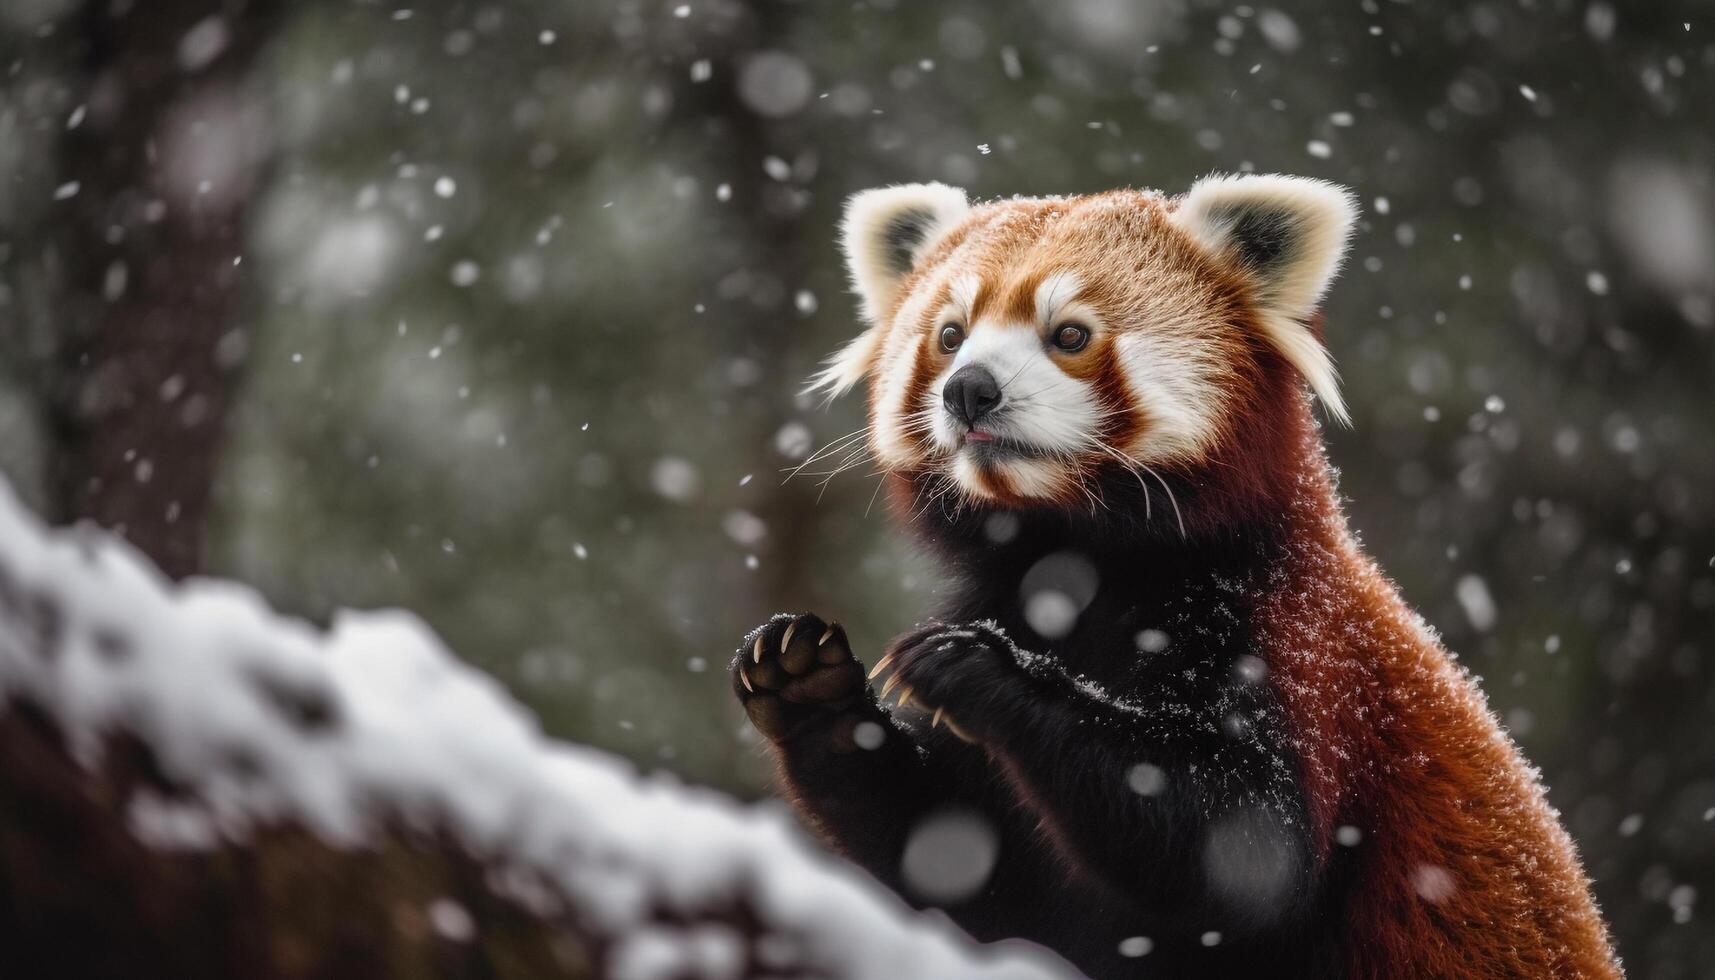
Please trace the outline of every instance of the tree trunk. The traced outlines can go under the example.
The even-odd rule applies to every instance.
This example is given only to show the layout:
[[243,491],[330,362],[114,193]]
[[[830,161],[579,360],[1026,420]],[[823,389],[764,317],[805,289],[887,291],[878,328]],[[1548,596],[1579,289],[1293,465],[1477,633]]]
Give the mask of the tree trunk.
[[176,579],[200,569],[214,473],[234,374],[247,346],[235,319],[240,301],[244,209],[261,155],[257,112],[244,92],[243,75],[268,32],[273,9],[262,1],[160,0],[133,6],[90,0],[75,42],[87,73],[80,124],[67,130],[62,150],[66,215],[62,221],[63,317],[55,355],[42,384],[48,422],[47,485],[54,521],[90,519],[127,537]]

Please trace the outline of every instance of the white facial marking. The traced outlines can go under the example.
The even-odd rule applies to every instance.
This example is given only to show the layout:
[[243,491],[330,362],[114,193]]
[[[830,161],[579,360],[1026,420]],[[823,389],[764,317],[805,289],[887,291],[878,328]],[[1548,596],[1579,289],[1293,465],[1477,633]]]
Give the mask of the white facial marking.
[[1117,339],[1120,365],[1129,388],[1148,422],[1143,431],[1126,451],[1143,463],[1191,460],[1212,448],[1218,433],[1218,419],[1222,404],[1219,355],[1209,344],[1197,341],[1194,334],[1168,329],[1137,330]]
[[[878,461],[885,466],[897,469],[907,468],[922,462],[926,454],[908,436],[913,432],[919,432],[940,411],[924,412],[925,406],[909,406],[905,404],[909,386],[916,369],[923,338],[918,330],[894,330],[887,337],[880,363],[888,365],[887,370],[873,379],[873,424],[875,448]],[[897,322],[910,323],[921,322],[928,312],[934,289],[915,290],[901,305]],[[935,407],[939,407],[939,386],[935,385]]]
[[[1101,453],[1099,434],[1103,412],[1092,385],[1066,373],[1045,338],[1060,323],[1076,322],[1098,332],[1106,329],[1098,312],[1078,299],[1081,285],[1076,273],[1062,272],[1045,277],[1033,294],[1036,322],[970,321],[969,312],[982,285],[977,276],[963,275],[948,281],[944,306],[934,311],[929,299],[940,291],[925,287],[898,311],[902,322],[932,323],[927,341],[921,330],[894,332],[882,360],[890,367],[876,382],[875,446],[882,465],[905,468],[941,458],[954,481],[976,497],[992,497],[997,477],[1015,494],[1048,499],[1065,494],[1077,482],[1076,466]],[[1193,459],[1211,449],[1218,435],[1223,396],[1219,351],[1198,339],[1198,324],[1174,322],[1170,313],[1167,319],[1118,337],[1115,348],[1128,388],[1150,423],[1132,445],[1114,447],[1145,464]],[[954,372],[973,364],[987,368],[1002,388],[1002,403],[977,425],[986,434],[1039,451],[1042,456],[990,456],[978,443],[967,444],[966,427],[944,408],[942,392]],[[939,351],[939,327],[948,321],[962,325],[967,336],[916,405],[904,404],[920,350]]]
[[1081,283],[1077,275],[1071,272],[1058,272],[1045,277],[1035,291],[1035,303],[1037,322],[1044,327],[1051,326],[1067,305],[1076,298],[1081,288]]
[[1022,496],[1041,498],[1055,497],[1063,492],[1070,481],[1065,468],[1062,464],[1041,460],[1017,459],[1002,462],[998,468],[1014,492]]
[[[1051,359],[1036,328],[1028,325],[999,326],[985,323],[969,334],[954,360],[930,390],[936,405],[940,405],[943,386],[953,373],[969,364],[985,367],[1001,386],[1001,404],[978,425],[983,431],[1052,453],[1073,454],[1089,447],[1096,416],[1094,394],[1086,383],[1064,373]],[[937,412],[933,429],[937,445],[950,452],[959,447],[965,427],[943,408]]]
[[974,275],[967,275],[954,279],[949,288],[950,297],[949,302],[950,309],[960,324],[968,327],[970,319],[970,311],[974,308],[975,300],[981,284],[980,278]]
[[[984,478],[984,466],[1001,476],[1012,489],[1023,496],[1050,497],[1063,490],[1071,478],[1066,466],[1072,457],[1094,450],[1100,413],[1092,386],[1063,372],[1044,342],[1047,329],[1069,310],[1076,309],[1075,301],[1080,285],[1075,273],[1056,273],[1045,278],[1035,291],[1036,323],[982,321],[966,324],[967,336],[953,360],[932,385],[923,408],[933,412],[932,438],[938,453],[953,455],[951,474],[962,487],[982,497],[991,492]],[[977,424],[983,432],[1045,454],[1048,458],[1013,457],[980,461],[979,448],[965,445],[966,427],[941,406],[943,386],[953,373],[971,364],[986,368],[1001,386],[1002,400],[996,409]],[[973,278],[955,283],[953,295],[967,310],[978,286]]]

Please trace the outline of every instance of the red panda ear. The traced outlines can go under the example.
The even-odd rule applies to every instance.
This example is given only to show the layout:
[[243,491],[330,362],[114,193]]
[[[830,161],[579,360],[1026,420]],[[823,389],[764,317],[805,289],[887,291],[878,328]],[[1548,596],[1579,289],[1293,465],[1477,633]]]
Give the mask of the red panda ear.
[[1349,422],[1332,362],[1310,323],[1322,297],[1340,267],[1357,213],[1356,200],[1347,189],[1320,180],[1282,175],[1211,176],[1196,183],[1177,206],[1172,221],[1225,264],[1240,271],[1251,284],[1264,333],[1273,346],[1302,373],[1331,416],[1342,423]]
[[937,183],[888,186],[859,192],[848,199],[841,228],[841,241],[853,287],[860,300],[861,313],[870,328],[839,351],[811,381],[808,390],[824,389],[836,396],[852,388],[870,368],[885,325],[881,321],[892,308],[900,286],[918,259],[937,238],[960,223],[970,211],[964,190]]
[[856,193],[848,200],[841,229],[842,244],[854,288],[862,300],[864,319],[875,326],[891,305],[900,282],[911,272],[917,259],[937,237],[957,224],[970,212],[964,190],[937,183],[888,186]]

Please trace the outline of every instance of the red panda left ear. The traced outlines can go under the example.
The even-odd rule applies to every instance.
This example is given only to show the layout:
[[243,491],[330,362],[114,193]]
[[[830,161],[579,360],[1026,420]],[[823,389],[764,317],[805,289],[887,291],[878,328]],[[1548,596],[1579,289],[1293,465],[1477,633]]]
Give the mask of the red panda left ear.
[[1347,189],[1316,179],[1281,175],[1212,176],[1197,182],[1179,203],[1171,220],[1226,265],[1241,272],[1250,283],[1265,337],[1302,374],[1334,420],[1349,423],[1331,357],[1309,325],[1321,299],[1340,267],[1358,210],[1354,197]]
[[877,188],[856,193],[847,202],[841,228],[841,242],[853,288],[869,328],[831,357],[808,384],[806,391],[824,390],[833,398],[853,388],[869,370],[887,329],[885,320],[893,308],[905,279],[914,271],[918,259],[942,236],[962,222],[971,213],[964,190],[937,183],[920,183]]

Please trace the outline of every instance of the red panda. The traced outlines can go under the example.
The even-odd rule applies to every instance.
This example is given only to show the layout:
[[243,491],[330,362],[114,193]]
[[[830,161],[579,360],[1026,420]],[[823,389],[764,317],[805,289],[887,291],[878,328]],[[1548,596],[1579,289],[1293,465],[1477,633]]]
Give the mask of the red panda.
[[[1212,176],[1178,197],[1138,191],[969,205],[962,190],[931,183],[858,193],[847,206],[842,242],[867,326],[812,383],[837,395],[869,379],[868,449],[883,470],[895,511],[945,565],[935,618],[897,638],[868,681],[839,626],[810,615],[780,615],[747,637],[732,665],[733,690],[777,757],[786,791],[829,843],[916,902],[940,906],[978,939],[1025,938],[1055,949],[1091,976],[1618,977],[1621,971],[1575,852],[1533,771],[1499,727],[1482,694],[1349,534],[1312,408],[1346,421],[1334,367],[1319,335],[1319,302],[1340,265],[1357,211],[1350,193],[1326,182],[1283,176]],[[949,892],[914,879],[910,862],[924,828],[952,814],[978,828],[987,850],[967,885]]]

